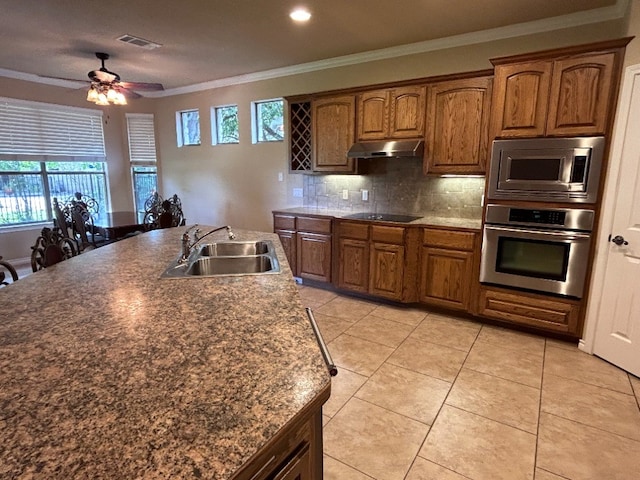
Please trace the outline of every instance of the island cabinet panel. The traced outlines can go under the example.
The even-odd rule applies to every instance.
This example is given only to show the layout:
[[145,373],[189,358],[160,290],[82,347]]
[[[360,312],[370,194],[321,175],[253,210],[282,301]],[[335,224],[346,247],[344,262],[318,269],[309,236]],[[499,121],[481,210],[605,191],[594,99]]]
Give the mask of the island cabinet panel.
[[419,292],[419,301],[426,304],[434,305],[458,310],[471,311],[471,293],[475,283],[475,261],[477,257],[476,253],[479,236],[473,232],[427,228],[423,230],[423,245],[421,250]]
[[480,290],[478,314],[481,316],[527,326],[539,328],[548,331],[557,332],[574,335],[578,335],[580,307],[580,302],[576,300],[556,298],[535,294],[482,286]]
[[408,138],[421,138],[424,134],[424,115],[426,91],[425,86],[408,86],[364,92],[358,95],[358,110],[357,137],[358,141]]
[[370,252],[370,264],[369,293],[378,296],[394,300],[402,300],[403,280],[405,249],[403,245],[388,244],[372,242]]
[[424,172],[436,174],[481,174],[485,172],[488,153],[488,135],[492,89],[492,76],[447,81],[430,85],[428,89],[425,135],[426,143],[424,165]]
[[355,128],[355,98],[352,94],[343,96],[317,99],[312,101],[312,137],[313,159],[313,170],[320,172],[354,172],[354,160],[347,158],[347,152],[354,142]]
[[617,91],[617,80],[619,76],[619,61],[620,49],[603,52],[589,52],[540,60],[500,64],[495,66],[495,76],[491,133],[495,137],[515,137],[597,135],[605,134],[608,130]]

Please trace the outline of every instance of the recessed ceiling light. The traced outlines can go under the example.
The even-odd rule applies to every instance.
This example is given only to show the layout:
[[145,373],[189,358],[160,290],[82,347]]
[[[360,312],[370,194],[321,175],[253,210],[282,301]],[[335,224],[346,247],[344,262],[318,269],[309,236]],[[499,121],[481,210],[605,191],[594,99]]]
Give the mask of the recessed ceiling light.
[[308,21],[311,17],[311,13],[305,9],[301,8],[297,8],[290,13],[290,18],[291,18],[295,21],[300,22],[304,22]]

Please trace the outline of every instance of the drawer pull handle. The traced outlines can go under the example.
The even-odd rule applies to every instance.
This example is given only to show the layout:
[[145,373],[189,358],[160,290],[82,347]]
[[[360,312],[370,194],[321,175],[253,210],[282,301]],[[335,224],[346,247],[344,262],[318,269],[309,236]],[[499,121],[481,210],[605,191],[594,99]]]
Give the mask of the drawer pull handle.
[[337,368],[334,364],[328,349],[323,339],[318,327],[315,319],[312,312],[311,308],[307,307],[305,309],[316,337],[329,372],[330,376],[336,376],[338,372]]

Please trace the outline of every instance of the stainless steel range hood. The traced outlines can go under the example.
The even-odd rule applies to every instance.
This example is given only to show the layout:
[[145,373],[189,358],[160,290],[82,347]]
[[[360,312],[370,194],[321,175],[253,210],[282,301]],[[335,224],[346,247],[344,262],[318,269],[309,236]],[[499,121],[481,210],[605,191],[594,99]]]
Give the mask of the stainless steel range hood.
[[422,158],[424,151],[424,140],[402,140],[400,141],[376,141],[355,143],[350,149],[347,154],[348,158],[381,158],[397,157]]

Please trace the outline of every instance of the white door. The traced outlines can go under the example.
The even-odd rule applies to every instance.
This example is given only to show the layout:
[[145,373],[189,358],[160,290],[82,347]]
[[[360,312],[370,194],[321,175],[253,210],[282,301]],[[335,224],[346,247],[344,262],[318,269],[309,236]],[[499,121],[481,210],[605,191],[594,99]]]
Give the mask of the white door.
[[[592,295],[596,297],[600,295],[598,307],[593,309],[595,326],[593,338],[593,353],[635,375],[640,377],[640,84],[640,64],[626,69],[617,121],[610,158],[611,164],[604,201],[598,254],[602,256],[600,269],[596,268]],[[610,234],[612,241],[607,241]]]

